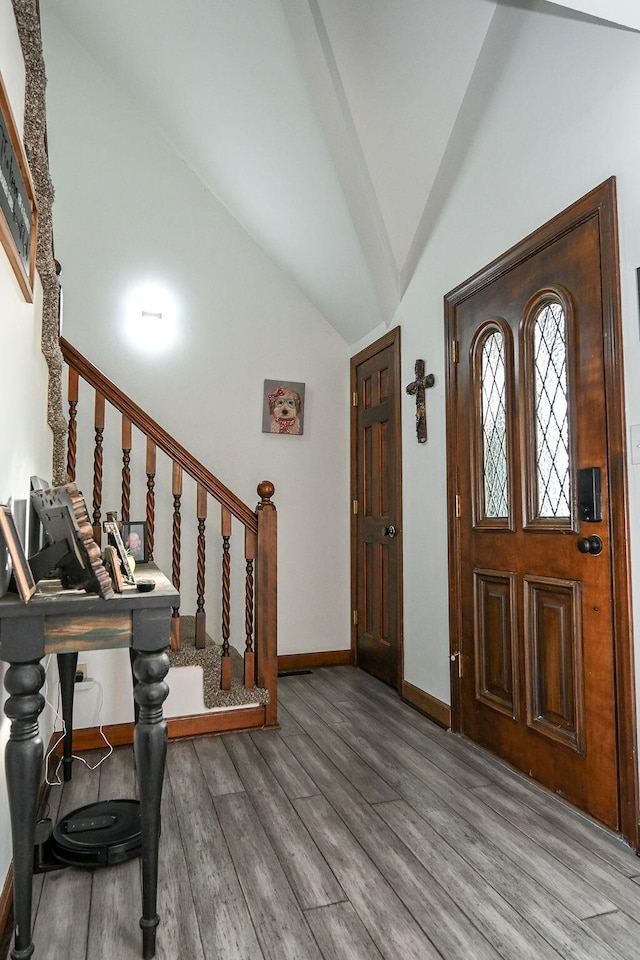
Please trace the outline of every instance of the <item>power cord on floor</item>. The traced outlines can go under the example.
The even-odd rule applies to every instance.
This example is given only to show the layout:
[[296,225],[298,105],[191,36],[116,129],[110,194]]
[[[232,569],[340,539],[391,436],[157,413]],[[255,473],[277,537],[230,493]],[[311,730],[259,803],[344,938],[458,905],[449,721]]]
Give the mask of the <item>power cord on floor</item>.
[[[59,722],[62,728],[60,735],[50,748],[45,758],[45,777],[47,785],[52,786],[64,784],[59,775],[59,771],[62,764],[62,757],[59,757],[58,762],[52,775],[54,779],[50,779],[49,763],[51,757],[63,741],[66,735],[66,725],[61,714],[61,691],[59,681],[57,685],[57,706],[53,705],[48,698],[48,677],[45,673],[45,682],[43,694],[47,705],[52,711],[54,715],[54,723]],[[103,725],[100,719],[104,700],[104,693],[102,684],[95,680],[83,681],[83,686],[93,685],[99,692],[99,698],[96,711],[96,719],[100,734],[108,750],[93,766],[81,756],[72,754],[73,759],[80,761],[91,771],[95,770],[106,760],[110,757],[114,749],[104,732]],[[45,663],[45,672],[48,667],[50,656]]]

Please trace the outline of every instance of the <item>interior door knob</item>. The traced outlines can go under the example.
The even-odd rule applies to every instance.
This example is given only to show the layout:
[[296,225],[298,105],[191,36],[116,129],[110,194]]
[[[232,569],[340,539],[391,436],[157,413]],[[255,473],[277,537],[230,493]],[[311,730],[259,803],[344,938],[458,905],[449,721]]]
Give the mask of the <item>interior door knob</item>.
[[602,539],[596,535],[578,539],[578,548],[582,553],[596,555],[601,554],[603,547]]
[[393,539],[396,535],[396,530],[395,526],[391,525],[383,529],[383,535],[388,537],[389,539]]

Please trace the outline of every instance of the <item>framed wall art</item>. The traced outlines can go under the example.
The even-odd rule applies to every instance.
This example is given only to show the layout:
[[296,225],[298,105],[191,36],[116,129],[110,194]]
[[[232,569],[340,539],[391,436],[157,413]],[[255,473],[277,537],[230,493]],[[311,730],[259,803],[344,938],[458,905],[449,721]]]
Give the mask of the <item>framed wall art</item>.
[[35,581],[24,551],[10,508],[5,505],[0,505],[0,548],[3,540],[11,560],[13,576],[21,599],[26,603],[31,597],[36,589]]
[[0,239],[26,300],[32,303],[35,266],[37,224],[37,211],[34,188],[24,148],[16,126],[5,86],[0,75]]
[[304,431],[304,410],[305,384],[298,382],[271,380],[264,380],[262,432],[280,435],[302,435]]

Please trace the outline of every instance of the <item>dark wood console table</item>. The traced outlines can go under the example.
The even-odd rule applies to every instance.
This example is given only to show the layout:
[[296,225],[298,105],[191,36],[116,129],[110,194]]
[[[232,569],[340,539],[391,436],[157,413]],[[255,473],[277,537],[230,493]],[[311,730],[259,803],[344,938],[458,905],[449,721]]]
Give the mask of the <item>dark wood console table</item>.
[[[13,594],[0,599],[0,658],[9,664],[4,681],[8,697],[3,710],[11,722],[10,738],[6,746],[5,761],[13,846],[15,940],[11,960],[25,960],[33,954],[31,923],[33,858],[38,800],[44,751],[37,721],[45,703],[40,691],[46,675],[41,661],[47,654],[70,654],[108,648],[127,647],[131,650],[136,714],[134,741],[141,819],[142,849],[142,905],[143,957],[147,960],[155,955],[156,930],[159,920],[156,912],[160,805],[167,744],[167,732],[162,705],[169,691],[165,679],[170,664],[165,651],[169,645],[172,607],[179,606],[179,595],[169,581],[152,564],[142,568],[139,575],[156,583],[155,589],[147,593],[138,592],[135,586],[125,587],[124,592],[109,600],[78,590],[62,590],[59,581],[43,581],[27,604]],[[65,778],[70,776],[69,767],[65,767]]]

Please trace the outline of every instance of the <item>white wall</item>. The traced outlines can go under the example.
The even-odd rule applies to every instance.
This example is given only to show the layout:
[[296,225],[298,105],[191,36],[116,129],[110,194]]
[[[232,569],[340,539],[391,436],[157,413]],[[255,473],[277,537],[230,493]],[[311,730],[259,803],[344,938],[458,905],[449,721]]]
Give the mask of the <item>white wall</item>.
[[[256,484],[265,478],[275,482],[279,529],[279,654],[342,649],[349,647],[349,565],[348,346],[209,192],[111,80],[101,73],[44,7],[42,15],[48,82],[48,135],[52,175],[55,186],[54,225],[56,256],[63,266],[64,335],[252,508],[257,504]],[[157,278],[172,290],[178,305],[179,336],[170,352],[150,354],[132,349],[123,327],[125,294],[136,282]],[[306,384],[305,429],[303,437],[282,437],[261,433],[263,379],[299,380]],[[117,658],[106,654],[92,672],[106,678],[104,722],[126,719],[113,699],[125,666],[106,667]],[[111,434],[115,446],[105,453],[105,471],[120,471],[120,440],[117,425]],[[91,497],[91,448],[79,465],[81,489]],[[218,513],[210,510],[211,551],[221,552]],[[183,568],[184,613],[193,612],[193,589]],[[144,486],[137,493],[132,518],[144,518]],[[212,575],[207,600],[214,610],[220,581]],[[105,499],[104,509],[119,509],[119,492]],[[170,528],[156,523],[157,537],[168,539]],[[156,491],[170,483],[167,471],[157,481]],[[166,570],[170,561],[155,554]]]
[[[56,252],[65,269],[65,334],[252,506],[256,482],[267,477],[275,481],[280,529],[280,653],[340,649],[349,645],[348,482],[348,352],[344,343],[263,254],[131,106],[63,36],[43,10],[49,90],[49,131],[56,196],[55,217]],[[637,105],[640,100],[640,35],[559,15],[543,3],[531,11],[501,6],[493,23],[423,223],[428,245],[393,323],[402,325],[404,383],[412,380],[414,359],[423,355],[437,382],[427,395],[429,442],[417,446],[411,397],[404,397],[405,676],[410,683],[449,703],[447,580],[445,401],[443,294],[613,173],[618,183],[624,340],[628,424],[640,423],[640,349],[635,269],[640,262],[640,139],[637,134]],[[0,502],[27,499],[30,474],[50,474],[50,437],[46,422],[46,370],[40,351],[39,289],[34,306],[25,303],[5,255],[0,251],[0,333],[7,348],[0,351],[0,390],[7,415],[0,420]],[[121,294],[134,279],[153,273],[163,277],[180,299],[181,338],[169,357],[134,355],[120,328]],[[306,434],[300,439],[261,435],[259,423],[263,378],[299,379],[307,383]],[[0,0],[0,67],[20,127],[23,113],[24,71],[10,0]],[[632,573],[640,550],[640,466],[629,466]],[[0,774],[0,877],[5,876],[11,856],[4,770]],[[124,667],[107,668],[113,711],[102,716],[105,723],[128,718],[129,692],[115,696]],[[640,633],[640,591],[634,591],[635,637]],[[9,723],[0,719],[0,742],[6,743]],[[195,409],[198,429],[182,431]],[[45,743],[51,728],[48,710],[42,722]],[[132,173],[131,158],[141,161],[143,175]]]
[[[638,306],[635,271],[640,262],[640,146],[637,117],[640,88],[640,34],[561,15],[545,4],[535,4],[531,12],[505,5],[498,9],[448,152],[432,210],[429,241],[394,322],[402,324],[404,383],[412,380],[414,358],[423,355],[437,382],[427,394],[429,441],[418,448],[408,404],[404,410],[405,679],[449,703],[448,616],[443,599],[447,590],[445,383],[443,295],[611,175],[617,176],[620,235],[624,354],[628,426],[640,422]],[[640,544],[640,467],[629,465],[632,573],[637,567]],[[635,590],[636,647],[640,638],[640,590]]]
[[[0,503],[5,504],[28,500],[30,476],[36,473],[50,474],[51,470],[51,435],[46,423],[46,365],[40,349],[41,319],[41,289],[38,282],[34,305],[25,301],[4,251],[0,248],[0,397],[3,413],[0,419]],[[21,132],[24,104],[24,67],[10,0],[0,0],[0,71],[8,92],[13,114]],[[4,763],[0,768],[0,888],[4,882],[11,859],[11,847]],[[52,728],[51,712],[46,710],[41,719],[41,732],[45,745],[49,740]],[[0,716],[0,752],[3,756],[10,725],[3,712]],[[0,680],[4,679],[6,666],[0,662]],[[5,695],[3,686],[1,700],[4,705]]]
[[[374,337],[363,339],[349,351],[300,294],[295,291],[118,92],[75,49],[44,8],[43,15],[49,83],[49,131],[57,208],[55,215],[57,253],[65,266],[65,334],[177,435],[191,408],[200,410],[199,428],[183,441],[251,505],[255,481],[267,476],[276,483],[281,535],[281,653],[348,647],[348,536],[347,357]],[[499,5],[419,229],[426,248],[392,323],[402,325],[403,384],[412,380],[415,357],[424,357],[437,382],[427,395],[429,442],[416,444],[413,400],[403,395],[403,454],[405,574],[405,678],[446,703],[450,701],[447,591],[444,294],[609,176],[617,175],[628,424],[640,422],[640,382],[633,376],[639,357],[635,268],[640,262],[640,185],[637,174],[640,149],[635,120],[640,86],[640,36],[535,2]],[[120,292],[144,268],[161,272],[178,292],[184,309],[181,341],[169,359],[132,356],[118,326]],[[287,446],[257,431],[262,378],[281,376],[308,382],[307,436]],[[640,546],[639,479],[637,467],[629,467],[633,562]],[[219,396],[239,398],[230,427]],[[132,174],[129,159],[141,160],[144,177]]]

